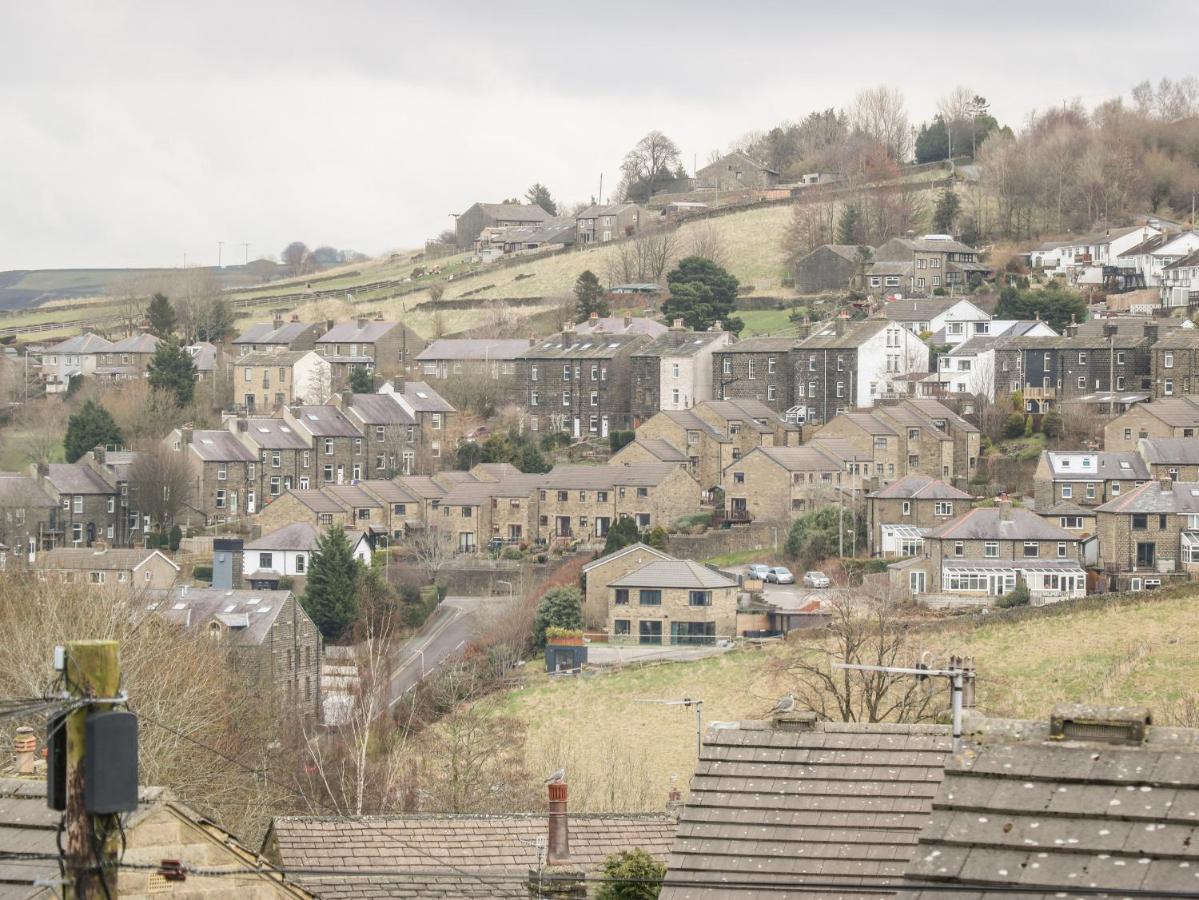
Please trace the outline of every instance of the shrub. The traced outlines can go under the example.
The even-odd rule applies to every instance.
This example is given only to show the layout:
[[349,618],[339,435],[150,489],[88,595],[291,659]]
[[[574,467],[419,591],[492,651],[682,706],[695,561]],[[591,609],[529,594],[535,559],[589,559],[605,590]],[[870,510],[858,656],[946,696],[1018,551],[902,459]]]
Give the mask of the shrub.
[[555,626],[561,629],[578,629],[582,627],[582,593],[577,586],[556,587],[546,592],[539,602],[534,623],[534,645],[539,648],[545,648],[547,629]]
[[580,639],[583,635],[582,629],[576,628],[567,628],[556,626],[548,626],[545,631],[545,639],[547,644],[566,639]]
[[1012,439],[1018,438],[1024,435],[1025,420],[1023,414],[1016,412],[1012,412],[1005,420],[1003,428],[1003,434],[1005,438]]
[[294,586],[294,579],[290,576],[283,576],[278,580],[277,589],[282,591],[285,590],[292,590]]
[[836,554],[839,546],[838,530],[842,522],[847,531],[844,537],[844,546],[847,553],[853,545],[853,532],[856,531],[858,549],[866,548],[865,522],[863,518],[855,515],[851,509],[840,509],[836,506],[827,506],[809,513],[793,522],[786,540],[785,549],[788,556],[798,561],[805,569],[820,560]]
[[609,855],[604,861],[603,872],[607,880],[600,886],[595,895],[598,900],[656,900],[660,894],[661,882],[667,871],[666,866],[656,860],[644,849],[636,848]]
[[1022,578],[1018,578],[1016,585],[1013,590],[999,598],[998,605],[1003,608],[1012,608],[1026,606],[1030,603],[1030,593],[1026,583]]
[[1031,414],[1025,417],[1023,429],[1023,436],[1027,438],[1031,437],[1033,433],[1033,420]]
[[182,533],[181,529],[178,525],[174,525],[170,530],[169,535],[169,548],[173,553],[179,550],[182,538]]
[[209,564],[202,564],[193,566],[192,574],[193,580],[200,581],[207,581],[211,584],[213,572],[213,566]]
[[613,454],[617,452],[635,439],[635,432],[632,430],[611,430],[609,433],[609,443],[610,449]]
[[505,560],[519,560],[523,558],[523,553],[519,548],[510,546],[504,548],[501,553],[501,558]]

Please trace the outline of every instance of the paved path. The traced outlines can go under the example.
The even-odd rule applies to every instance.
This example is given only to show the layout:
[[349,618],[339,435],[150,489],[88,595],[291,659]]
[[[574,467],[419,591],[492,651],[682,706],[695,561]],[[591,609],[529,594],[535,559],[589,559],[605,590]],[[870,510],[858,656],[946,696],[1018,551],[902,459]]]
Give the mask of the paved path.
[[494,608],[506,602],[506,598],[484,597],[446,597],[421,630],[394,652],[392,673],[388,687],[388,708],[395,705],[403,696],[450,659],[460,654],[467,643],[477,635],[479,610],[484,606]]
[[696,660],[725,653],[730,647],[712,646],[685,648],[629,646],[621,647],[590,645],[588,649],[588,664],[599,666],[616,666],[653,661],[687,661]]

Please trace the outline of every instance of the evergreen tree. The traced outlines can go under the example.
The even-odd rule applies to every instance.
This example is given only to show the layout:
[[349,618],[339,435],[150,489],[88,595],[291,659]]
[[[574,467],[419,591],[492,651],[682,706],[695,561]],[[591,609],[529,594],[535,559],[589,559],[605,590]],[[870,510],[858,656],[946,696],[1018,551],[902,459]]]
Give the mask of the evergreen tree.
[[534,623],[534,642],[536,647],[543,648],[546,642],[545,635],[546,629],[551,626],[572,629],[582,628],[582,594],[577,586],[563,586],[548,590],[539,602]]
[[558,216],[556,202],[552,199],[549,188],[539,182],[531,186],[526,193],[526,198],[530,204],[538,206],[551,216]]
[[609,528],[602,554],[605,556],[618,551],[640,540],[640,534],[635,521],[629,517],[621,517]]
[[669,321],[680,317],[688,328],[698,331],[706,330],[718,320],[724,329],[735,334],[743,328],[743,322],[735,316],[735,301],[739,284],[738,280],[723,268],[710,260],[692,255],[682,260],[675,269],[667,275],[670,297],[663,306],[663,312]]
[[302,601],[303,607],[326,639],[336,639],[346,632],[358,619],[358,588],[361,566],[352,554],[352,548],[342,528],[331,525],[321,536],[310,561],[305,592]]
[[157,336],[164,339],[171,335],[175,330],[177,324],[175,310],[166,296],[160,292],[153,295],[147,313],[150,331]]
[[836,241],[841,245],[857,245],[863,242],[859,239],[860,223],[860,211],[858,207],[852,204],[844,207],[838,219]]
[[603,864],[604,883],[600,885],[595,895],[597,900],[656,900],[659,896],[662,881],[667,873],[667,867],[642,848],[635,848],[608,855]]
[[956,220],[960,212],[960,200],[952,188],[946,188],[938,200],[934,214],[934,230],[939,233],[946,234],[951,234]]
[[359,394],[374,393],[374,381],[372,373],[365,367],[361,366],[356,366],[351,369],[348,382],[349,388],[353,393]]
[[179,343],[172,335],[159,343],[147,367],[148,379],[151,387],[164,389],[171,392],[180,406],[188,405],[194,397],[196,372],[193,358]]
[[610,307],[597,277],[592,271],[586,270],[579,275],[575,283],[573,290],[576,297],[576,322],[586,322],[593,312],[603,318],[610,315]]
[[93,400],[88,399],[80,409],[69,418],[67,430],[64,441],[65,454],[67,462],[75,462],[88,452],[99,446],[119,446],[123,444],[123,439],[120,431],[108,410]]
[[949,133],[941,116],[936,116],[931,123],[922,125],[915,142],[915,154],[917,163],[925,163],[939,161],[947,159],[949,155]]
[[1071,321],[1080,322],[1085,320],[1088,310],[1086,299],[1062,286],[1052,284],[1045,288],[1034,290],[1023,290],[1010,286],[1002,289],[994,316],[998,319],[1030,320],[1039,317],[1060,334]]

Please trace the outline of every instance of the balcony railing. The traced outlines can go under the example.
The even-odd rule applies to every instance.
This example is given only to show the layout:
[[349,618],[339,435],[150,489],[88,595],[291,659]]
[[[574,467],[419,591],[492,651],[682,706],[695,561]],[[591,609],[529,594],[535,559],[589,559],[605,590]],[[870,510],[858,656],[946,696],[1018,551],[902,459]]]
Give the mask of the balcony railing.
[[1042,387],[1026,386],[1023,393],[1026,400],[1051,400],[1056,398],[1056,387]]
[[752,521],[752,515],[745,509],[736,509],[728,510],[721,508],[716,508],[713,514],[713,524],[717,526],[724,524],[747,524]]

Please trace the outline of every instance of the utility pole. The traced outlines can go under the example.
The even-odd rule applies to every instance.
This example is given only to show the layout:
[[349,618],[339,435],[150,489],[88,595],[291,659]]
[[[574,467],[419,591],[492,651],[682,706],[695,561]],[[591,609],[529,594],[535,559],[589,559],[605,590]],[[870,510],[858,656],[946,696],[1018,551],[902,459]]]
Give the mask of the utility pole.
[[[92,712],[105,712],[112,708],[111,703],[80,706],[69,713],[65,721],[66,753],[66,804],[65,819],[67,836],[65,900],[88,900],[104,896],[117,897],[118,853],[120,838],[119,815],[94,815],[87,811],[85,799],[86,721]],[[66,648],[64,675],[67,692],[74,698],[115,698],[120,686],[120,673],[117,641],[84,640],[67,643]]]
[[222,254],[223,242],[218,240],[218,270],[222,265],[221,261],[222,259]]
[[244,259],[246,265],[248,265],[248,249],[250,245],[248,242],[243,242],[244,254],[245,254]]

